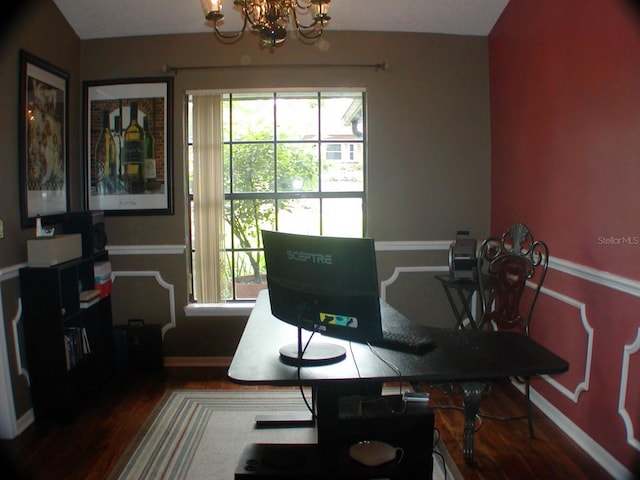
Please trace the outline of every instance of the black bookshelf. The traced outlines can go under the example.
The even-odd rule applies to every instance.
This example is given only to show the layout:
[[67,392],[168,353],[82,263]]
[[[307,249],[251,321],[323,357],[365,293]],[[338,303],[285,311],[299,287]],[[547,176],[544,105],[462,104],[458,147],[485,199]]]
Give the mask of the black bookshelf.
[[88,301],[81,301],[81,292],[94,290],[94,261],[107,260],[107,252],[94,256],[70,261],[48,267],[27,267],[20,269],[20,283],[25,346],[34,414],[37,419],[71,420],[94,392],[99,391],[114,374],[114,355],[112,331],[112,312],[110,296],[96,297]]

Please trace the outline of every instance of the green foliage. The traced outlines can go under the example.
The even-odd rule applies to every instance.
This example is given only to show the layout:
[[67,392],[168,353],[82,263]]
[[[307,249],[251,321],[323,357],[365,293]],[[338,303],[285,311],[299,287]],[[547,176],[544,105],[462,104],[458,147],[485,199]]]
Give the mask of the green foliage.
[[[225,187],[226,193],[239,194],[245,193],[258,194],[255,198],[234,199],[232,204],[227,203],[225,214],[225,221],[233,233],[235,249],[247,250],[241,261],[236,256],[236,276],[253,275],[257,281],[260,276],[263,264],[261,252],[252,249],[261,248],[260,232],[262,228],[275,228],[277,209],[289,209],[291,199],[280,199],[277,208],[273,193],[290,193],[302,191],[318,191],[318,159],[314,157],[312,148],[305,144],[295,143],[279,143],[276,151],[273,142],[257,141],[265,138],[265,131],[255,130],[248,135],[255,141],[234,145],[232,152],[225,152],[225,171],[229,173]],[[229,184],[229,178],[233,178],[233,193]]]

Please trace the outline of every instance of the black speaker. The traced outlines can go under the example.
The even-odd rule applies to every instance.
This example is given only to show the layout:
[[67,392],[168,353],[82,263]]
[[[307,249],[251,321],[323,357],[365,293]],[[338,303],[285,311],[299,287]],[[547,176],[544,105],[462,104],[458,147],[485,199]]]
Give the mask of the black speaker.
[[82,235],[82,252],[83,258],[89,258],[104,251],[106,247],[107,239],[104,222],[104,213],[101,211],[88,211],[84,212],[73,212],[67,215],[63,224],[63,230],[65,234],[71,234],[78,233]]

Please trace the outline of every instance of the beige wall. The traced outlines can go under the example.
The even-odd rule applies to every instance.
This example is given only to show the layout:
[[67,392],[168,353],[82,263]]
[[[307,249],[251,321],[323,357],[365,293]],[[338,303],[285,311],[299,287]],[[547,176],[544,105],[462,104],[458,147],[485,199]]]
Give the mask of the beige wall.
[[[318,87],[365,87],[368,95],[369,234],[380,240],[438,239],[451,238],[462,225],[478,233],[487,229],[489,198],[489,130],[487,40],[479,37],[363,32],[325,32],[326,50],[291,39],[274,52],[260,50],[253,35],[234,45],[223,45],[210,34],[195,34],[83,41],[81,62],[83,80],[163,75],[160,66],[238,66],[247,61],[254,65],[293,64],[374,64],[385,61],[390,65],[388,71],[360,68],[275,68],[180,71],[175,77],[174,159],[176,173],[183,172],[183,103],[185,91],[195,89]],[[116,243],[158,243],[158,236],[168,243],[183,242],[184,180],[178,176],[175,183],[176,218],[143,218],[131,223],[128,218],[114,218],[109,221],[110,238]]]
[[[108,217],[107,224],[110,245],[184,244],[185,234],[183,111],[185,92],[193,89],[365,87],[368,101],[368,234],[378,240],[391,241],[452,239],[461,227],[480,237],[487,233],[489,217],[489,131],[487,38],[416,34],[328,31],[319,44],[308,46],[292,38],[274,52],[260,50],[254,37],[250,36],[233,45],[223,45],[210,34],[198,34],[93,40],[82,42],[81,68],[83,80],[159,76],[163,65],[179,67],[208,66],[334,64],[390,64],[386,72],[370,68],[239,68],[178,71],[174,79],[174,129],[175,215],[160,217]],[[180,309],[176,312],[178,328],[167,331],[164,348],[168,355],[231,355],[235,347],[235,339],[226,334],[237,335],[237,320],[214,320],[215,329],[208,320],[185,320]],[[159,270],[166,281],[174,286],[178,309],[187,301],[187,287],[184,260],[153,255],[140,258],[131,255],[112,258],[115,270],[146,269]],[[137,279],[126,279],[114,288],[114,308],[116,321],[122,321],[134,314],[134,302],[154,304],[164,301],[165,293],[162,289],[141,301],[139,292],[144,290]],[[428,281],[441,309],[434,317],[450,315],[439,287],[427,276],[413,279],[423,284]],[[169,321],[160,311],[152,320]],[[407,294],[399,291],[399,303],[407,301]],[[200,334],[196,337],[186,331],[187,326]],[[416,305],[407,305],[405,311],[417,311]]]
[[19,50],[23,49],[36,56],[69,73],[69,156],[75,164],[71,170],[71,200],[75,209],[81,208],[80,184],[82,177],[79,161],[82,146],[78,140],[81,126],[80,119],[81,87],[80,68],[80,41],[51,0],[34,0],[26,3],[32,6],[27,12],[26,8],[14,14],[0,40],[0,109],[4,118],[0,132],[0,217],[4,224],[4,239],[0,239],[0,268],[26,260],[26,240],[34,236],[31,230],[22,230],[20,223],[18,170],[18,135],[19,67]]
[[[489,233],[490,177],[488,58],[487,38],[421,34],[328,31],[319,44],[309,46],[291,38],[275,52],[260,50],[252,36],[234,45],[222,45],[210,34],[144,37],[80,41],[50,0],[37,0],[28,17],[16,17],[11,31],[2,38],[0,61],[0,108],[6,119],[18,119],[18,51],[23,48],[70,73],[69,142],[72,210],[82,209],[82,81],[162,76],[161,65],[175,66],[305,64],[390,64],[387,72],[364,68],[273,68],[182,71],[175,75],[173,137],[175,216],[106,217],[109,246],[185,245],[186,236],[183,123],[184,93],[192,89],[365,87],[368,95],[368,234],[380,241],[453,240],[457,229],[469,229],[478,239]],[[165,354],[169,356],[231,356],[244,324],[243,318],[186,318],[182,309],[188,298],[185,253],[144,255],[111,255],[115,271],[155,272],[158,276],[119,276],[114,285],[113,305],[116,323],[138,315],[151,322],[175,322],[176,327],[166,330]],[[26,241],[34,232],[20,229],[19,213],[17,123],[6,120],[0,132],[0,218],[4,222],[5,238],[0,241],[0,291],[11,373],[17,396],[26,389],[24,376],[16,374],[12,334],[18,309],[16,266],[26,261]],[[430,273],[412,275],[389,291],[389,301],[419,321],[451,325],[452,321],[444,295]],[[396,265],[430,264],[446,265],[446,252],[407,255],[384,251],[380,256],[381,279],[389,277]],[[425,304],[433,310],[428,319],[424,318]],[[18,415],[26,408],[19,400]],[[419,287],[420,296],[411,295]]]
[[[14,331],[19,331],[19,290],[16,266],[26,261],[26,241],[34,236],[32,229],[22,230],[20,222],[18,169],[19,161],[18,139],[19,71],[19,50],[23,49],[69,73],[69,129],[70,133],[69,156],[77,161],[80,156],[80,143],[76,140],[80,127],[81,82],[80,77],[80,41],[51,0],[36,0],[21,3],[22,9],[10,9],[7,18],[12,20],[3,23],[4,28],[0,42],[0,108],[4,120],[0,129],[0,219],[3,223],[4,237],[0,242],[0,320],[4,328],[6,340],[5,345],[0,346],[0,380],[6,380],[12,385],[13,399],[4,397],[2,408],[13,406],[17,419],[30,409],[30,398],[27,380],[24,371],[24,352],[15,352]],[[82,175],[77,162],[71,170],[71,198],[73,209],[81,208],[80,185]],[[24,14],[29,6],[29,15]]]

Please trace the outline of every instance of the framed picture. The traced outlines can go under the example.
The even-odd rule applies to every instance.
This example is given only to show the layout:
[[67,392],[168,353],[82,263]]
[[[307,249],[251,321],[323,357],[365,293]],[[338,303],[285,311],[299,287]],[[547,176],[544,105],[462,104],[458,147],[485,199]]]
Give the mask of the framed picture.
[[34,227],[38,216],[46,223],[56,223],[69,211],[68,133],[68,73],[22,50],[20,50],[20,61],[19,160],[21,219],[22,228]]
[[173,214],[173,169],[171,141],[173,77],[161,77],[103,81],[84,81],[84,123],[85,187],[86,203],[89,210],[104,211],[105,215],[160,215]]

